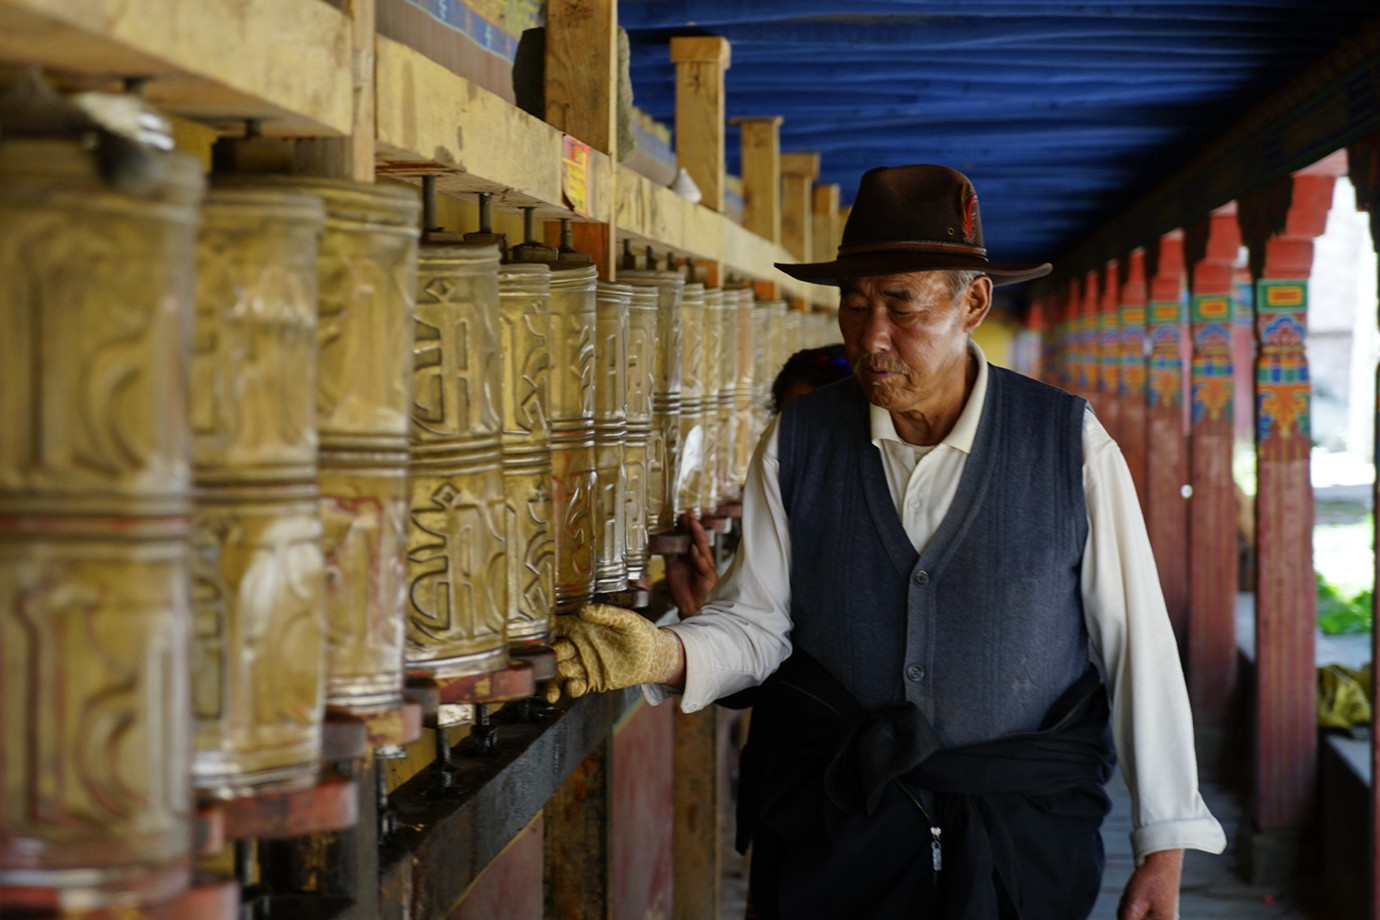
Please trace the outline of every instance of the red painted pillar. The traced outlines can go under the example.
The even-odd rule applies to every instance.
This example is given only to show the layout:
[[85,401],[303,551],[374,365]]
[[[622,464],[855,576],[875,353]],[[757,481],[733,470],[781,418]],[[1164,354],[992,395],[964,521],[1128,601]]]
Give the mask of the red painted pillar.
[[1304,347],[1308,283],[1313,255],[1313,239],[1323,231],[1333,186],[1332,176],[1299,175],[1244,195],[1239,204],[1240,225],[1251,252],[1258,351],[1256,370],[1257,534],[1256,632],[1257,655],[1255,824],[1267,846],[1273,837],[1284,850],[1312,821],[1316,776],[1315,640],[1316,596],[1312,558],[1313,496],[1310,478],[1310,384]]
[[1184,272],[1182,231],[1174,230],[1160,238],[1154,254],[1147,253],[1148,297],[1147,334],[1149,338],[1147,433],[1147,525],[1171,622],[1182,649],[1186,638],[1188,602],[1187,539],[1187,512],[1183,492],[1188,480],[1184,409],[1182,343],[1183,309],[1181,298]]
[[[1348,175],[1355,189],[1358,210],[1369,212],[1372,246],[1380,254],[1380,134],[1376,134],[1357,143],[1348,148]],[[1380,793],[1372,781],[1370,818],[1372,871],[1370,875],[1371,917],[1380,920]],[[1372,730],[1371,737],[1371,754],[1372,776],[1380,776],[1380,737]],[[1372,629],[1372,661],[1380,660],[1380,631]],[[1380,702],[1380,683],[1372,680],[1372,712],[1380,711],[1376,707]],[[1376,378],[1376,418],[1380,420],[1380,369]],[[1373,459],[1380,460],[1380,432],[1375,432],[1374,446],[1376,452]],[[1376,556],[1376,576],[1380,579],[1380,554]],[[1374,498],[1380,499],[1380,483],[1377,483]],[[1380,277],[1376,283],[1380,290]]]
[[1120,441],[1122,416],[1122,397],[1120,385],[1122,366],[1121,328],[1119,310],[1118,264],[1114,261],[1106,264],[1103,270],[1099,308],[1101,391],[1100,420],[1114,440]]
[[1076,383],[1073,315],[1069,308],[1070,304],[1071,288],[1066,286],[1060,289],[1053,295],[1051,303],[1053,316],[1053,335],[1056,356],[1054,364],[1055,383],[1062,388],[1071,392],[1075,389]]
[[1190,590],[1187,671],[1189,689],[1199,728],[1216,734],[1226,727],[1236,683],[1235,605],[1237,584],[1236,503],[1231,469],[1234,434],[1232,336],[1233,312],[1233,265],[1241,241],[1234,204],[1201,219],[1185,232],[1191,293],[1190,316],[1192,337],[1190,470],[1192,490],[1189,505],[1189,576]]
[[1122,357],[1120,389],[1122,410],[1119,443],[1128,466],[1144,513],[1147,507],[1148,487],[1146,427],[1147,423],[1146,362],[1146,312],[1147,292],[1143,250],[1137,249],[1123,260],[1124,266],[1120,288],[1120,320],[1122,332]]
[[1102,411],[1100,385],[1099,308],[1098,277],[1094,270],[1086,275],[1080,290],[1078,308],[1080,323],[1079,337],[1081,361],[1078,394],[1086,398],[1100,418]]
[[1052,369],[1050,361],[1053,352],[1046,311],[1046,305],[1050,294],[1033,299],[1024,321],[1025,330],[1032,335],[1038,344],[1038,350],[1029,355],[1029,376],[1041,381],[1050,382]]

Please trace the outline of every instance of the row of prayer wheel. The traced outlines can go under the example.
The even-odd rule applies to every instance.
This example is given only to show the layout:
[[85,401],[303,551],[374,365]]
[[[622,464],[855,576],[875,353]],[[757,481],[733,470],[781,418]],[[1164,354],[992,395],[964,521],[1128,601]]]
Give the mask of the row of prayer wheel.
[[411,189],[293,176],[229,174],[206,181],[189,157],[149,152],[140,182],[111,184],[90,151],[75,141],[0,140],[0,478],[0,774],[0,891],[61,890],[87,906],[170,897],[187,884],[192,802],[315,783],[326,708],[365,715],[398,707],[407,674],[446,678],[506,668],[510,649],[546,641],[556,613],[627,586],[646,572],[649,535],[672,530],[681,511],[706,514],[738,496],[776,371],[794,349],[831,337],[828,322],[754,299],[750,288],[708,289],[671,270],[624,271],[618,284],[601,282],[587,263],[502,262],[498,246],[421,241],[418,197]]

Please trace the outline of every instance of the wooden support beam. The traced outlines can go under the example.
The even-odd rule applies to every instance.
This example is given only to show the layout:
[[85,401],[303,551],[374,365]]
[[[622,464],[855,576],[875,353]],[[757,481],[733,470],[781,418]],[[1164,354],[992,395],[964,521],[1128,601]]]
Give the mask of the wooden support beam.
[[725,109],[724,74],[730,65],[729,44],[726,39],[714,36],[679,36],[671,39],[671,59],[676,66],[676,107],[675,130],[678,164],[688,172],[702,194],[701,203],[717,212],[722,212],[725,164]]
[[812,260],[818,262],[831,261],[836,258],[840,226],[838,216],[839,210],[840,188],[835,184],[822,184],[814,187],[812,195]]
[[295,169],[299,173],[348,179],[372,183],[375,177],[376,99],[375,65],[376,61],[376,0],[328,0],[351,18],[351,36],[352,130],[343,138],[312,137],[299,139],[294,153]]
[[809,261],[812,257],[812,208],[811,187],[819,173],[820,157],[819,153],[799,152],[781,154],[782,192],[781,245],[799,261]]
[[1257,541],[1255,742],[1255,833],[1251,838],[1249,872],[1253,880],[1276,880],[1293,868],[1314,815],[1317,741],[1315,655],[1316,603],[1312,548],[1313,496],[1310,474],[1310,389],[1305,348],[1309,280],[1315,238],[1322,233],[1331,201],[1333,176],[1300,174],[1263,187],[1239,200],[1238,216],[1255,280],[1257,461],[1256,534]]
[[605,739],[578,765],[544,808],[545,890],[545,916],[575,920],[607,920],[612,914],[610,827],[612,804],[611,766],[609,759],[611,740]]
[[672,920],[699,920],[718,917],[721,885],[720,818],[718,791],[720,764],[718,753],[718,707],[711,707],[692,714],[674,713],[675,763],[673,794],[673,851],[675,855]]
[[1216,755],[1233,709],[1237,656],[1235,621],[1237,559],[1235,486],[1231,475],[1234,440],[1232,333],[1233,313],[1233,267],[1241,240],[1234,205],[1211,214],[1185,229],[1187,270],[1190,280],[1190,317],[1192,337],[1191,386],[1191,495],[1189,505],[1189,567],[1190,597],[1186,673],[1198,730],[1210,743],[1202,753]]
[[1147,396],[1146,390],[1147,364],[1145,349],[1147,288],[1145,278],[1145,251],[1138,248],[1122,260],[1122,270],[1118,276],[1120,295],[1120,319],[1122,331],[1122,420],[1119,443],[1129,468],[1141,504],[1142,514],[1146,512],[1148,491],[1146,457]]
[[741,166],[744,204],[742,227],[776,245],[780,242],[781,224],[780,196],[781,176],[779,133],[782,118],[778,116],[734,119],[733,123],[740,128]]
[[546,7],[545,76],[545,120],[553,126],[617,160],[618,38],[617,3],[591,3],[586,0],[548,0]]
[[645,704],[635,708],[614,731],[610,773],[612,790],[609,859],[612,918],[664,917],[673,899],[674,858],[672,849],[674,829],[673,808],[674,744],[672,722],[676,706],[653,707]]
[[1148,288],[1147,332],[1151,349],[1148,361],[1147,460],[1148,477],[1146,503],[1147,525],[1169,614],[1182,650],[1187,628],[1187,511],[1183,489],[1188,481],[1182,349],[1185,323],[1180,298],[1184,283],[1183,234],[1180,229],[1162,236],[1147,262]]

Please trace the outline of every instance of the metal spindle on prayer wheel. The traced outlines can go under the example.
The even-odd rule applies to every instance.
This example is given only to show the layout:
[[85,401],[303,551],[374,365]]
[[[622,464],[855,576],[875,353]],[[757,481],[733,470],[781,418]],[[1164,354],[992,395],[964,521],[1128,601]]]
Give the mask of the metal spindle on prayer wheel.
[[653,423],[653,391],[655,384],[655,341],[658,319],[658,291],[653,288],[632,285],[629,307],[626,377],[626,415],[627,423],[624,461],[626,518],[625,527],[625,554],[628,581],[636,581],[646,574],[648,559],[650,466],[649,457]]
[[412,417],[411,516],[408,532],[408,668],[442,678],[497,671],[507,666],[508,573],[505,534],[507,519],[501,456],[503,366],[500,353],[499,250],[494,246],[427,242],[419,257]]
[[549,412],[551,270],[545,264],[512,264],[501,266],[498,276],[501,311],[501,350],[504,360],[502,455],[507,524],[509,590],[507,624],[509,645],[516,646],[544,642],[550,635],[555,604],[555,557]]
[[316,410],[319,436],[318,473],[323,552],[325,557],[326,705],[361,714],[400,707],[403,678],[405,562],[407,543],[408,467],[419,199],[413,190],[336,179],[295,176],[255,176],[254,181],[313,194],[321,199],[326,213],[318,263],[317,360]]
[[683,287],[682,308],[682,333],[680,455],[677,459],[677,506],[698,516],[713,510],[704,506],[702,481],[704,477],[705,453],[704,395],[706,390],[704,357],[706,326],[705,289],[700,282],[687,282]]
[[594,403],[595,407],[594,441],[597,478],[593,507],[595,526],[595,592],[602,594],[624,592],[628,586],[625,531],[627,524],[626,474],[627,394],[629,308],[633,290],[629,285],[598,281],[596,297],[596,317]]
[[185,398],[194,292],[197,207],[204,185],[197,161],[124,142],[117,150],[47,87],[33,87],[42,102],[66,108],[48,134],[10,119],[0,106],[0,322],[0,611],[0,902],[5,910],[54,912],[173,898],[189,878],[191,721],[188,661],[190,640],[190,436]]
[[680,502],[678,488],[680,451],[682,348],[682,300],[686,280],[677,272],[667,271],[626,269],[619,271],[619,280],[636,286],[652,286],[658,294],[652,388],[652,428],[648,451],[647,514],[651,533],[669,533],[675,529],[678,517],[684,509]]
[[193,445],[195,582],[192,701],[197,728],[192,781],[207,796],[230,796],[269,786],[312,785],[319,769],[325,678],[323,589],[324,571],[318,503],[316,402],[318,246],[324,214],[320,198],[222,176],[204,202],[198,240],[196,312],[190,384]]
[[751,287],[738,291],[738,300],[736,308],[735,383],[733,412],[734,416],[734,447],[729,475],[736,494],[740,495],[746,477],[752,451],[756,443],[754,418],[752,413],[755,365],[754,308],[755,298]]
[[706,288],[705,293],[705,317],[702,355],[704,388],[703,406],[704,454],[699,503],[705,514],[713,514],[724,499],[721,469],[726,438],[727,414],[720,409],[726,366],[724,354],[728,344],[725,340],[727,325],[725,321],[724,292],[721,288]]

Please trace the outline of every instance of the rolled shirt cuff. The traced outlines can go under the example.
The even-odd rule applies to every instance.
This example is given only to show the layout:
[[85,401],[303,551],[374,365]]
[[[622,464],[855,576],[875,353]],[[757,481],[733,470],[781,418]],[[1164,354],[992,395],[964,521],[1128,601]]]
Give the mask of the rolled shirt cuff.
[[1130,834],[1132,850],[1138,867],[1149,853],[1177,849],[1193,849],[1215,854],[1224,852],[1227,843],[1226,836],[1219,822],[1209,815],[1199,817],[1159,822],[1137,828]]

